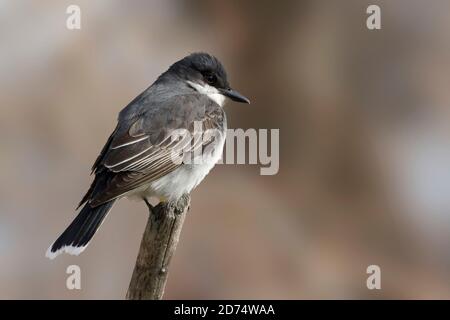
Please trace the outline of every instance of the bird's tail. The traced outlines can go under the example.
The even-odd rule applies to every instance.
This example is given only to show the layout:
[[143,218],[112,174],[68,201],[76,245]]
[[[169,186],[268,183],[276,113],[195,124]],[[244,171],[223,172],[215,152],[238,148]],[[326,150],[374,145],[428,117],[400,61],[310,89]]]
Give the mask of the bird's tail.
[[53,259],[63,252],[74,255],[78,255],[85,249],[107,215],[116,200],[112,200],[110,201],[95,207],[91,207],[89,203],[86,203],[78,215],[67,228],[59,237],[48,249],[46,253],[46,257]]

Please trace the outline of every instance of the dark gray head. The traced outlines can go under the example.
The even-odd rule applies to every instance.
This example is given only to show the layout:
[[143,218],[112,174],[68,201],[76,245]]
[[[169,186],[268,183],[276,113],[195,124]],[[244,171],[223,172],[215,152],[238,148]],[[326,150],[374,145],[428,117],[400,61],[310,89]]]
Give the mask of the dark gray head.
[[225,69],[219,60],[213,56],[206,53],[194,53],[173,64],[166,73],[166,75],[174,76],[179,79],[185,82],[194,89],[203,94],[206,94],[218,103],[223,102],[223,95],[237,102],[250,103],[248,99],[230,87]]

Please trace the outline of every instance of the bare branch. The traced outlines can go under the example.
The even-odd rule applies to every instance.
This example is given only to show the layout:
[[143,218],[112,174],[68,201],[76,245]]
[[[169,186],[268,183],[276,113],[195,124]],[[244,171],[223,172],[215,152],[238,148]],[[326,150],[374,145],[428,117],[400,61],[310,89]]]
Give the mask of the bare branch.
[[127,294],[126,299],[134,300],[147,299],[162,299],[167,279],[170,262],[172,257],[175,252],[184,220],[190,204],[190,195],[185,195],[177,203],[161,203],[154,207],[153,212],[150,213],[146,228],[141,243],[139,252]]

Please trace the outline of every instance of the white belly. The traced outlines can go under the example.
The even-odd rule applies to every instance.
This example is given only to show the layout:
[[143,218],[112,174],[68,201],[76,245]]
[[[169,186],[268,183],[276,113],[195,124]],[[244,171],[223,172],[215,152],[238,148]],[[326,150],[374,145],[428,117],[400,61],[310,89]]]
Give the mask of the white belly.
[[218,146],[210,156],[203,158],[202,163],[184,164],[170,173],[152,182],[147,186],[140,188],[127,196],[133,198],[154,197],[158,198],[162,201],[178,200],[183,194],[191,192],[206,176],[222,156],[224,142],[226,141],[224,135],[223,138],[218,144]]

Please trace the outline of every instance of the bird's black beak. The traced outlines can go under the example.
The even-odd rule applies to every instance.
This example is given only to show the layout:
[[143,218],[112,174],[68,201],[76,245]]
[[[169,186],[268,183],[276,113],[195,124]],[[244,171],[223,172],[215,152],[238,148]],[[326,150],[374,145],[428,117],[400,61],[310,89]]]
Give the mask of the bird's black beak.
[[238,102],[250,104],[250,100],[238,92],[230,88],[226,89],[222,89],[221,92],[224,96],[226,96],[232,100]]

